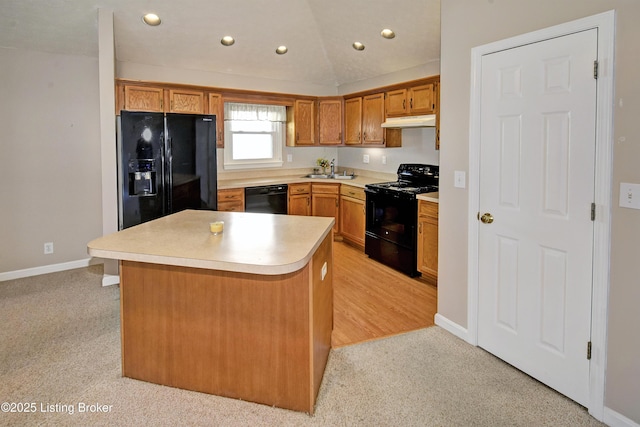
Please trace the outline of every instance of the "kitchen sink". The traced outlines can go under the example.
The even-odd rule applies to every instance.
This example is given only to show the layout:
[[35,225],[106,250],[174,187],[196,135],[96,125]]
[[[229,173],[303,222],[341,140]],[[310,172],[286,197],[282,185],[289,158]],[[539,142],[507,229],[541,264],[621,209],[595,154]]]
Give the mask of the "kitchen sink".
[[328,179],[349,180],[353,179],[357,176],[353,175],[339,175],[317,174],[309,174],[304,177],[311,178]]

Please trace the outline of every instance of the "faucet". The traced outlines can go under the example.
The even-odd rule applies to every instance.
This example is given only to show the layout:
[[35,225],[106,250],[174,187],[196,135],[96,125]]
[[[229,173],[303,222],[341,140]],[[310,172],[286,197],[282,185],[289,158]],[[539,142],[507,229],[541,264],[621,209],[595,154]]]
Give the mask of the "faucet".
[[330,175],[333,176],[335,175],[335,159],[332,159],[331,163],[330,164]]

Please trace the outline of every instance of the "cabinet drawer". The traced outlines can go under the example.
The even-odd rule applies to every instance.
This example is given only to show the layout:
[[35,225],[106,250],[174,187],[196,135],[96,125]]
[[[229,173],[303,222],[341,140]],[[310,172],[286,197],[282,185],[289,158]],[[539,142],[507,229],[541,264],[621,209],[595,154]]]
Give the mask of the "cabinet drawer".
[[420,200],[418,207],[418,211],[419,215],[422,215],[431,217],[438,218],[438,207],[439,207],[438,203],[424,201]]
[[363,188],[342,184],[341,186],[340,193],[341,195],[351,197],[360,200],[365,200],[365,193]]
[[298,194],[306,194],[310,193],[311,188],[311,184],[309,183],[302,183],[298,184],[289,184],[289,194],[293,195]]
[[316,183],[312,184],[312,192],[314,193],[335,194],[339,194],[339,190],[340,184],[314,184]]
[[244,212],[244,201],[228,201],[226,202],[218,202],[218,211],[224,211],[233,212],[231,211],[240,212]]
[[227,189],[218,191],[218,204],[226,202],[237,201],[244,202],[244,188],[238,189]]

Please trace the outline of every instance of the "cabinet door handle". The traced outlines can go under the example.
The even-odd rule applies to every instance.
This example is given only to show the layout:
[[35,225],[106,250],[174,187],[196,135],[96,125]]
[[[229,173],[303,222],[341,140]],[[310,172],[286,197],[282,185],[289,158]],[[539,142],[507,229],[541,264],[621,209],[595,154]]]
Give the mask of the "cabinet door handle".
[[406,99],[404,99],[403,102],[403,110],[406,110]]
[[410,109],[413,109],[413,100],[411,97],[410,102]]

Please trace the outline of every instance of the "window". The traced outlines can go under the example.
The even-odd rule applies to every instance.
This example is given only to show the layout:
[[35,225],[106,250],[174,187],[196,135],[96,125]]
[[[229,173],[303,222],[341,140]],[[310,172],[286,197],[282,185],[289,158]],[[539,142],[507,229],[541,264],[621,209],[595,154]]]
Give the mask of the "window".
[[282,106],[236,103],[224,103],[225,133],[224,164],[225,169],[259,168],[270,167],[282,167],[282,148],[284,144],[286,120],[286,108]]

